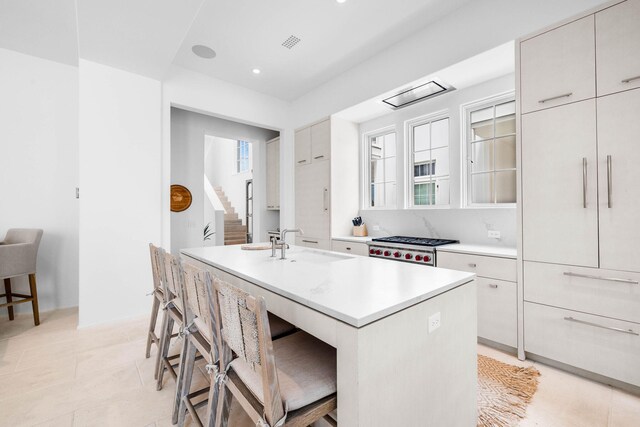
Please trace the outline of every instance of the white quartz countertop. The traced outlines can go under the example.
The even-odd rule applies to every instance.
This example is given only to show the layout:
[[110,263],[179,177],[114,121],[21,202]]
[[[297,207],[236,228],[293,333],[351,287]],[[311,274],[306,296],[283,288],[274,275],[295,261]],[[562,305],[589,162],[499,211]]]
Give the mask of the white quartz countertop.
[[421,265],[406,263],[292,246],[287,252],[287,259],[271,258],[271,251],[243,250],[238,245],[182,249],[182,254],[227,272],[273,292],[358,328],[445,292],[474,279],[475,274]]
[[332,240],[346,241],[348,242],[365,243],[370,241],[375,237],[369,236],[364,237],[352,236],[339,236],[337,237],[332,237]]
[[484,245],[478,245],[459,243],[461,244],[452,244],[440,246],[437,247],[437,251],[448,252],[462,253],[474,255],[492,256],[495,257],[510,258],[517,259],[517,252],[516,248],[510,247],[503,247]]

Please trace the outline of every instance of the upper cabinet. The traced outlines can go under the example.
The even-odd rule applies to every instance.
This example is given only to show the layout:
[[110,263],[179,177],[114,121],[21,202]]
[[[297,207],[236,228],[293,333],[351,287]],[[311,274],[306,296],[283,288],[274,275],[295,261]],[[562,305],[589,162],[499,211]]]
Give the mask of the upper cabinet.
[[520,44],[520,65],[521,101],[522,113],[526,113],[595,97],[596,93],[595,76],[595,43],[594,16],[590,15],[524,41]]
[[311,163],[311,129],[312,128],[308,127],[295,132],[295,161],[297,166],[307,165]]
[[311,153],[312,161],[315,161],[329,159],[331,148],[331,123],[329,119],[322,122],[311,126]]
[[280,138],[278,137],[267,142],[266,146],[267,160],[267,175],[266,179],[267,189],[267,209],[272,210],[280,210]]
[[598,96],[640,87],[640,0],[627,0],[627,1],[604,10],[595,14],[596,34],[596,46],[598,59],[597,72]]

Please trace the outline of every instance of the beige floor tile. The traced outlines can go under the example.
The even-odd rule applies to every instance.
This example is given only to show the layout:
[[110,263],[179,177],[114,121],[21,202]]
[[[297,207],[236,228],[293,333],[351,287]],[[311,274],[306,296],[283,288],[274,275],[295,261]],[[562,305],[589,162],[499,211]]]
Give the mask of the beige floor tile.
[[72,412],[46,421],[42,423],[37,424],[33,427],[72,427],[73,425],[74,414]]
[[31,426],[61,417],[72,412],[76,409],[77,403],[73,398],[73,394],[68,384],[59,384],[35,390],[28,390],[17,393],[12,397],[0,402],[0,408],[2,408],[0,419],[0,427]]
[[611,397],[611,387],[587,380],[569,373],[545,365],[536,363],[535,367],[540,371],[539,387],[531,403],[527,409],[527,417],[519,426],[572,427],[607,427]]
[[76,355],[73,341],[65,341],[42,346],[30,347],[23,351],[21,358],[15,369],[16,372],[27,370],[37,370],[48,367],[56,367],[64,365],[71,365],[75,366],[76,360]]
[[109,370],[116,369],[120,366],[135,362],[141,355],[144,356],[145,342],[141,340],[132,342],[127,341],[77,353],[77,376],[82,377]]
[[35,370],[29,370],[7,374],[0,376],[0,384],[4,384],[0,389],[0,402],[10,399],[23,393],[46,388],[73,380],[75,376],[75,364],[63,364],[54,366],[45,366]]
[[4,351],[0,350],[0,376],[6,374],[13,373],[18,365],[21,357],[24,351],[23,350],[9,351]]
[[640,396],[634,395],[615,389],[612,392],[612,397],[609,421],[609,427],[623,427],[640,426]]

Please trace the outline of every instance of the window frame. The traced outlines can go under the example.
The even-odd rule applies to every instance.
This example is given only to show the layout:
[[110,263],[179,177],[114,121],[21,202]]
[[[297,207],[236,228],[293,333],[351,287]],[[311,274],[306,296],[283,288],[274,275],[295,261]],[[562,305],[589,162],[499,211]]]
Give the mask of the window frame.
[[[517,207],[517,196],[519,189],[517,185],[518,164],[517,139],[518,126],[517,121],[517,101],[515,95],[515,91],[512,90],[483,98],[460,105],[461,149],[461,181],[460,185],[461,203],[461,208],[513,209]],[[470,169],[470,140],[469,142],[471,119],[470,121],[471,113],[479,110],[513,101],[515,102],[515,107],[516,131],[513,135],[516,139],[516,202],[510,203],[471,203],[471,179],[472,175]],[[512,135],[501,135],[501,137],[507,137]],[[495,125],[495,109],[494,111],[494,127]],[[496,169],[494,164],[493,172],[495,173]],[[496,139],[494,134],[493,141]]]
[[[445,109],[417,117],[404,121],[404,169],[404,208],[408,210],[451,209],[451,184],[452,180],[451,167],[451,154],[452,118],[449,109]],[[414,165],[413,157],[414,152],[413,129],[418,126],[444,119],[448,119],[448,126],[449,142],[448,146],[449,152],[449,204],[434,205],[415,205],[413,181]],[[427,183],[436,181],[428,181]]]
[[[242,174],[251,172],[252,167],[251,166],[251,144],[249,141],[238,139],[236,145],[236,174]],[[246,147],[246,158],[241,155],[243,143]],[[247,168],[245,169],[241,169],[242,164],[245,159]]]
[[[362,134],[362,143],[361,168],[362,172],[361,175],[363,184],[361,187],[362,194],[361,201],[361,210],[397,210],[398,202],[398,182],[397,178],[398,174],[398,133],[395,125],[391,125],[385,127],[376,129]],[[370,140],[374,138],[386,135],[391,133],[395,133],[396,143],[396,152],[395,156],[396,162],[396,176],[393,182],[396,184],[396,197],[392,206],[371,206],[371,147]]]

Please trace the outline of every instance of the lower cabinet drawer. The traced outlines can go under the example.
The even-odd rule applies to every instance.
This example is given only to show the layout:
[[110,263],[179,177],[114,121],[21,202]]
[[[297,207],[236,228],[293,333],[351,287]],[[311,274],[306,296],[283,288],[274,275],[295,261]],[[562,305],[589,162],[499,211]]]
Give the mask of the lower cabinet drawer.
[[524,337],[525,351],[640,387],[640,328],[640,324],[621,321],[533,303],[525,302],[524,312],[525,332]]
[[296,236],[295,243],[298,246],[302,246],[319,249],[327,250],[331,250],[331,240],[329,239],[316,238],[312,237],[300,236]]
[[517,347],[517,296],[516,283],[512,282],[477,277],[477,286],[478,310],[478,336],[486,339],[512,347]]
[[531,302],[535,302],[633,322],[640,323],[640,274],[591,268],[578,267],[532,262],[524,262],[524,299]]
[[332,250],[335,251],[350,254],[365,256],[369,256],[368,248],[368,244],[364,243],[351,242],[339,240],[332,240]]
[[480,277],[496,278],[502,280],[516,282],[517,278],[517,263],[516,259],[455,253],[438,250],[436,254],[437,260],[437,267],[445,268],[476,273]]

